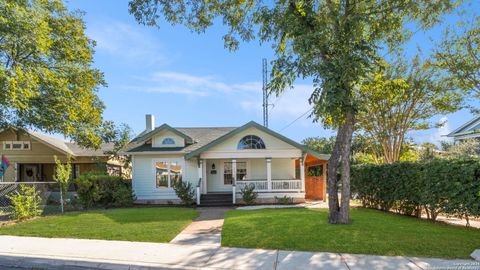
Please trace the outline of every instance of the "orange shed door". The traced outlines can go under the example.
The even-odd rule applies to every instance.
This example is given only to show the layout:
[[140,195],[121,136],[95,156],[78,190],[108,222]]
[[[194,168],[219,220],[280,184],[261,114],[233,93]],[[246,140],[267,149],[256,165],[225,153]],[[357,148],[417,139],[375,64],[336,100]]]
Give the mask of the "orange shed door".
[[305,198],[312,200],[324,200],[326,188],[326,161],[320,160],[312,160],[307,159],[305,166]]

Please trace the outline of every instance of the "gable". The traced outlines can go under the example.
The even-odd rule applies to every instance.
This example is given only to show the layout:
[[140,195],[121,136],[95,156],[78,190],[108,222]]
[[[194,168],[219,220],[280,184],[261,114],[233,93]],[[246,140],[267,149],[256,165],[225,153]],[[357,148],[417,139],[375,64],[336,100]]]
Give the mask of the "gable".
[[475,126],[471,128],[469,128],[467,132],[478,132],[480,129],[480,123]]
[[449,137],[456,137],[469,134],[478,132],[480,128],[480,117],[476,117],[471,120],[467,122],[452,132],[447,135]]
[[166,124],[162,124],[162,125],[149,132],[143,132],[131,141],[131,143],[143,144],[144,143],[150,140],[154,137],[161,133],[161,132],[168,131],[179,136],[184,138],[185,142],[189,143],[193,143],[194,142],[192,138],[176,129],[171,127],[170,126]]
[[[266,158],[281,157],[298,158],[302,156],[304,152],[308,150],[306,147],[263,126],[255,122],[252,121],[244,125],[195,150],[186,155],[186,160],[194,157],[207,158],[230,158],[234,157],[239,158]],[[252,135],[265,138],[266,141],[261,144],[269,144],[263,149],[238,149],[238,143],[243,137]]]
[[[1,132],[0,133],[0,153],[9,156],[52,156],[54,155],[61,156],[65,155],[65,153],[33,137],[26,133],[17,134],[14,130],[6,130]],[[5,141],[25,141],[30,142],[30,149],[26,150],[4,150],[3,146]]]
[[[152,147],[167,147],[171,148],[176,147],[184,147],[185,145],[185,138],[169,130],[166,129],[159,132],[152,137]],[[173,140],[174,144],[163,144],[164,141],[170,141]]]
[[214,146],[207,150],[211,152],[214,151],[247,151],[245,150],[238,150],[237,147],[240,140],[246,136],[253,135],[257,136],[264,142],[265,146],[265,150],[261,149],[257,150],[247,150],[250,151],[254,151],[277,150],[289,150],[298,149],[298,148],[290,144],[254,127],[250,127],[236,134],[222,142]]

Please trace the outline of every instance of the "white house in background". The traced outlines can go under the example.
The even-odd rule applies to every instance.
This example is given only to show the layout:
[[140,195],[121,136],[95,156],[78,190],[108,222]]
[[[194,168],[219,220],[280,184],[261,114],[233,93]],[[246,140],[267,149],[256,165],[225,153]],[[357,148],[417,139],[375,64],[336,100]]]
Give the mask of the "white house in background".
[[473,138],[480,138],[480,116],[477,116],[471,120],[461,126],[452,132],[447,135],[447,137],[453,137],[455,141],[458,141]]
[[202,205],[220,203],[241,203],[240,189],[247,184],[253,184],[258,194],[257,202],[274,202],[276,197],[288,196],[298,202],[307,199],[325,199],[325,188],[326,164],[329,156],[318,153],[255,122],[250,122],[240,127],[212,127],[174,128],[164,124],[155,128],[154,115],[146,115],[146,129],[132,141],[126,153],[132,155],[132,184],[138,203],[175,203],[179,201],[172,187],[176,181],[190,181],[196,189],[197,204]]

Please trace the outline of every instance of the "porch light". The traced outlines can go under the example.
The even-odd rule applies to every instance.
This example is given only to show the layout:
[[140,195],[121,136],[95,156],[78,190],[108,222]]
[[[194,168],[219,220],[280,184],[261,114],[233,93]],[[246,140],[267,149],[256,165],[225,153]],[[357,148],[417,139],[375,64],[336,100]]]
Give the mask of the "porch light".
[[215,171],[215,164],[213,163],[211,167],[213,171],[214,169]]

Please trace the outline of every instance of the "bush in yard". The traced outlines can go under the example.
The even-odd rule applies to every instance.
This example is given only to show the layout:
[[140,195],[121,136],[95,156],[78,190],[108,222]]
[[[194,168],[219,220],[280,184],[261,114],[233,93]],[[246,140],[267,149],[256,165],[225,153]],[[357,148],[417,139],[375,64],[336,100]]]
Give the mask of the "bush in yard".
[[182,203],[188,206],[193,204],[194,200],[195,191],[191,183],[189,182],[177,181],[173,186],[173,188],[176,194],[180,199]]
[[293,204],[293,198],[286,195],[282,197],[279,197],[275,196],[275,200],[277,204],[287,205],[289,204]]
[[373,165],[360,165],[352,167],[352,190],[362,202],[363,206],[387,211],[393,210],[403,214],[420,216],[422,208],[426,213],[428,218],[435,220],[440,213],[466,218],[468,223],[468,218],[474,216],[480,216],[480,159],[474,158],[464,158],[462,159],[436,159],[420,162],[399,162],[391,164]]
[[98,207],[98,206],[105,207],[123,207],[132,205],[135,199],[131,186],[131,182],[125,180],[119,176],[110,176],[103,173],[97,173],[88,173],[82,175],[75,180],[77,187],[77,193],[80,201],[85,208]]
[[41,198],[38,191],[36,190],[35,186],[20,185],[20,191],[18,191],[13,194],[8,196],[8,198],[11,202],[11,214],[12,218],[20,221],[40,215],[42,212],[40,209]]
[[245,186],[241,188],[240,192],[242,196],[242,198],[245,204],[249,205],[254,204],[259,193],[255,192],[255,185],[251,184],[246,184]]

